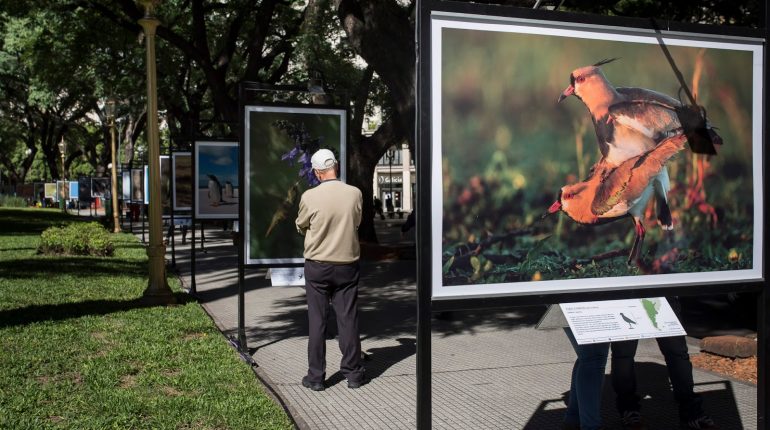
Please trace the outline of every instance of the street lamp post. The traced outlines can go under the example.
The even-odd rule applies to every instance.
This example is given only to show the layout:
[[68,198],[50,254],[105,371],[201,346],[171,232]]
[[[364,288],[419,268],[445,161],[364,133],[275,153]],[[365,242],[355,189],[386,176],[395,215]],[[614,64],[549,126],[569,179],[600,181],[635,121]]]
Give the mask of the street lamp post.
[[159,0],[138,0],[145,10],[144,17],[138,21],[144,30],[146,50],[147,99],[147,121],[146,134],[149,150],[149,190],[145,190],[150,195],[149,210],[149,243],[147,247],[147,252],[149,259],[149,281],[148,286],[143,295],[144,301],[150,304],[169,304],[174,302],[174,297],[166,281],[165,266],[165,247],[162,242],[162,226],[160,190],[160,159],[157,95],[155,41],[156,30],[160,22],[154,15],[154,9]]
[[[395,149],[388,149],[386,152],[386,156],[388,160],[389,166],[389,195],[391,203],[391,207],[395,209],[395,201],[393,193],[393,186],[392,167],[392,163],[395,156]],[[390,210],[387,217],[393,218],[394,214]]]
[[106,103],[106,111],[108,120],[110,125],[111,143],[111,163],[112,167],[111,172],[111,197],[113,220],[113,233],[120,233],[121,231],[119,219],[119,210],[117,188],[117,170],[116,133],[115,125],[116,115],[116,102],[114,98],[110,97]]
[[[65,166],[65,161],[66,143],[63,136],[62,136],[61,140],[58,145],[60,151],[61,163],[62,168],[60,177],[62,182],[66,181]],[[60,204],[62,211],[66,213],[66,202],[64,197],[60,192],[59,197]],[[63,185],[61,189],[63,190]]]

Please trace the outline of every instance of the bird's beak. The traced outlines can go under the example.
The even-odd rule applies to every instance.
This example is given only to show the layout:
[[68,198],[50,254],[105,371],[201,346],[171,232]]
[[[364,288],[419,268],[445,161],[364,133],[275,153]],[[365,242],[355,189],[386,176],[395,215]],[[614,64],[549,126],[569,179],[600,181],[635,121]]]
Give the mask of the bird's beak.
[[573,85],[569,85],[562,93],[559,97],[557,103],[561,102],[563,100],[569,96],[574,94],[574,90],[575,90]]
[[544,219],[550,215],[557,212],[561,209],[562,205],[560,200],[556,200],[541,217],[541,219]]

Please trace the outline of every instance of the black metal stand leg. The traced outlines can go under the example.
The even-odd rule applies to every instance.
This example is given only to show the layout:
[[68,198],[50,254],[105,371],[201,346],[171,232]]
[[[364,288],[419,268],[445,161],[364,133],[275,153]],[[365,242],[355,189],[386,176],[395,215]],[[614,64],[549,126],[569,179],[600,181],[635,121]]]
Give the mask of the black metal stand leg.
[[195,221],[193,218],[191,229],[191,242],[190,246],[191,254],[191,281],[189,293],[194,295],[197,293],[196,282],[196,247],[195,243],[196,237],[195,231],[196,231],[195,225]]
[[770,328],[770,319],[767,315],[768,307],[770,307],[770,295],[767,290],[767,286],[764,286],[758,295],[757,323],[757,428],[762,429],[766,429],[770,424],[770,417],[767,416],[770,411],[770,404],[768,403],[767,392],[769,381],[767,377],[767,358],[770,353],[770,345],[767,344],[767,335]]

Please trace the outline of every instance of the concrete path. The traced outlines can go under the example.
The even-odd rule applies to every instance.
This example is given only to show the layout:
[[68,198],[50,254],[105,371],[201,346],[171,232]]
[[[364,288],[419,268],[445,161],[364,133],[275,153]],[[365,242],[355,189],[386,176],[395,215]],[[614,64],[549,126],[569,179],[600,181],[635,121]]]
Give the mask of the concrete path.
[[[258,366],[257,372],[283,402],[300,429],[415,429],[416,401],[415,352],[415,260],[385,262],[363,261],[360,291],[362,347],[369,356],[365,366],[373,382],[357,390],[348,389],[339,371],[340,352],[333,337],[327,340],[327,390],[315,393],[302,387],[300,381],[306,371],[307,319],[303,287],[272,287],[263,270],[246,270],[246,328],[249,350]],[[433,319],[433,429],[560,429],[565,406],[563,398],[568,389],[575,355],[562,330],[545,331],[533,329],[545,308],[533,307],[504,311],[453,312]],[[237,334],[237,272],[236,251],[228,232],[207,223],[205,251],[197,253],[197,297],[225,335]],[[696,390],[703,394],[705,408],[723,429],[756,429],[756,386],[695,369]],[[676,407],[669,389],[665,365],[654,341],[642,341],[637,355],[639,390],[643,398],[641,409],[652,429],[677,429],[678,423]],[[189,241],[183,246],[177,233],[176,262],[184,284],[190,286]],[[611,385],[607,383],[604,390],[604,415],[608,429],[621,429],[615,410]],[[399,245],[399,220],[376,223],[382,242]]]

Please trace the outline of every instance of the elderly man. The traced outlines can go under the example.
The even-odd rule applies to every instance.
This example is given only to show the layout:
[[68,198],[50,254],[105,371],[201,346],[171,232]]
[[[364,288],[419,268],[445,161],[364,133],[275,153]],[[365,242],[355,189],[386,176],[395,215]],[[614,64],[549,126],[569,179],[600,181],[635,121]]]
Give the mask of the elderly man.
[[358,227],[361,221],[362,209],[362,195],[359,189],[344,183],[338,179],[338,163],[333,153],[325,148],[312,154],[311,162],[315,175],[321,181],[319,185],[303,193],[300,200],[298,216],[295,223],[299,233],[305,235],[304,245],[306,298],[308,306],[309,330],[308,359],[308,373],[302,380],[302,385],[314,391],[324,390],[326,360],[325,355],[325,335],[328,307],[330,300],[337,317],[339,346],[342,353],[340,370],[347,379],[348,388],[358,388],[367,382],[361,357],[361,348],[358,327],[357,297],[358,293],[360,245],[358,239]]

